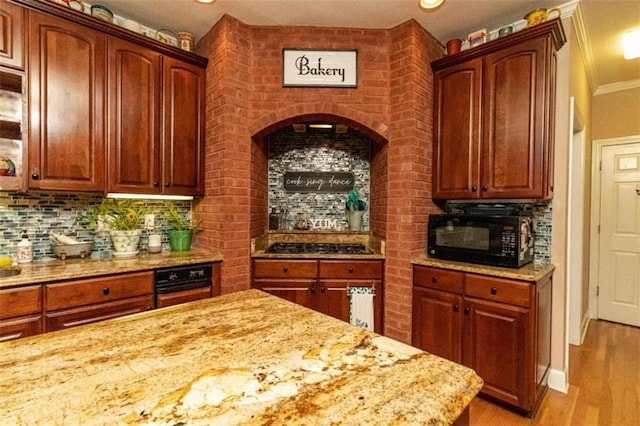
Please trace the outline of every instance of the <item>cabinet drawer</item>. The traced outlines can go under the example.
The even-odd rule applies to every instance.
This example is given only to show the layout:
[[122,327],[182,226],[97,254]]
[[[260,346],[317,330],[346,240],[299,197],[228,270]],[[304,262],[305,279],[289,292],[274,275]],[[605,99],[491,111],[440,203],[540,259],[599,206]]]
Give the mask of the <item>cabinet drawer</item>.
[[17,288],[0,290],[0,319],[3,319],[42,312],[42,305],[41,286],[36,286],[23,287]]
[[466,278],[465,289],[465,295],[473,297],[527,307],[530,305],[531,297],[532,284],[516,281],[490,277],[468,274]]
[[254,277],[258,278],[263,277],[280,277],[284,278],[288,277],[307,278],[315,278],[317,275],[317,261],[313,260],[254,260]]
[[144,272],[124,274],[80,280],[76,280],[58,284],[50,284],[45,286],[46,296],[46,310],[50,311],[95,303],[105,302],[130,297],[153,294],[153,270]]
[[43,317],[41,313],[13,318],[5,320],[0,320],[0,342],[18,339],[19,338],[30,336],[42,333],[43,329]]
[[413,273],[413,283],[418,286],[458,293],[462,293],[465,279],[465,274],[461,272],[422,266],[414,266]]
[[379,261],[320,261],[319,270],[319,278],[352,279],[382,279],[383,273],[383,262]]

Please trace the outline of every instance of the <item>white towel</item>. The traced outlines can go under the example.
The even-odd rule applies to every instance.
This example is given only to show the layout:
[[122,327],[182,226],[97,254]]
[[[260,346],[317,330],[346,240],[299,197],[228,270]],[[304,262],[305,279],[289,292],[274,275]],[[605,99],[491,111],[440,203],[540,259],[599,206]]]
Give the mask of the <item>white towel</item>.
[[350,287],[348,288],[350,300],[350,324],[372,331],[374,331],[374,305],[373,300],[375,292],[375,288],[371,287]]

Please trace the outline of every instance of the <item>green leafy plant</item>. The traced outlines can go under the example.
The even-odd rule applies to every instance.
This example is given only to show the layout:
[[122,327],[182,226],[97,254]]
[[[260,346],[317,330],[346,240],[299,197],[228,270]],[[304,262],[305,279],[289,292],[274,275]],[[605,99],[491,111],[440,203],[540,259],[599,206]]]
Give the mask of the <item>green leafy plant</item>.
[[142,228],[141,222],[149,209],[139,202],[129,199],[123,199],[125,200],[105,198],[100,204],[94,205],[86,216],[91,227],[95,228],[100,219],[113,230],[134,230]]
[[346,209],[350,211],[362,211],[366,209],[366,202],[359,199],[359,194],[356,189],[352,189],[349,193],[348,199],[345,204]]
[[176,208],[174,204],[169,204],[168,208],[163,216],[169,225],[173,230],[196,230],[200,225],[200,221],[195,221],[190,218],[186,216],[181,215],[177,208]]

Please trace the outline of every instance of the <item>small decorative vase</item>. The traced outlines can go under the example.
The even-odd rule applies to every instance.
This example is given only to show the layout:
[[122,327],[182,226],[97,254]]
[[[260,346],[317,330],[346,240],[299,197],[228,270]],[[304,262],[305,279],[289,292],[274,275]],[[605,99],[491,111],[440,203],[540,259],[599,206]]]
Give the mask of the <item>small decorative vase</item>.
[[169,232],[170,246],[172,251],[189,251],[190,249],[193,231],[191,230],[171,230]]
[[140,228],[135,230],[112,230],[110,231],[113,247],[113,255],[116,257],[131,257],[137,255],[138,251],[138,246],[142,231]]
[[347,213],[347,218],[349,225],[349,229],[352,231],[361,231],[362,219],[364,212],[363,210],[356,211],[352,211],[348,210]]

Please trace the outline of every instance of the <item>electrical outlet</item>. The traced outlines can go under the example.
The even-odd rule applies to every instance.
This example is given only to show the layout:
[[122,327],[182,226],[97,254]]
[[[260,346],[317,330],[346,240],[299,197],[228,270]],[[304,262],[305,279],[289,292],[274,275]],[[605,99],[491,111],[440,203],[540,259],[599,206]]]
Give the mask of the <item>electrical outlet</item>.
[[102,232],[109,231],[110,227],[108,223],[105,219],[105,215],[98,215],[98,219],[96,225],[96,232]]
[[144,228],[149,230],[153,230],[154,226],[154,219],[155,219],[153,214],[146,214],[144,217]]

